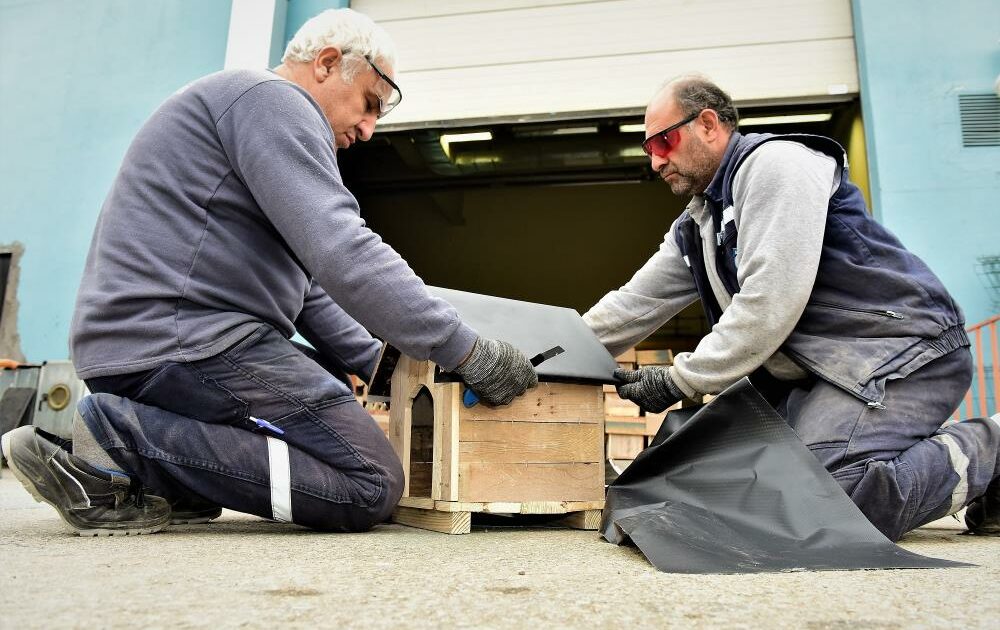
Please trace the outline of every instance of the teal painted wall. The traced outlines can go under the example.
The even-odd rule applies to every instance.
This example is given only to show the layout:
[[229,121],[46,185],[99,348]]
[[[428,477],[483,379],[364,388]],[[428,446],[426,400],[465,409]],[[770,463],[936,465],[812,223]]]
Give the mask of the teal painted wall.
[[0,0],[0,197],[0,243],[20,241],[25,247],[18,290],[21,349],[30,362],[68,357],[67,337],[75,296],[95,220],[129,142],[149,114],[172,92],[195,78],[223,68],[231,6],[230,0],[162,0],[141,2],[133,0]]
[[976,270],[977,256],[1000,255],[1000,147],[962,148],[958,93],[992,93],[1000,68],[1000,3],[995,0],[956,0],[948,3],[935,0],[852,0],[875,215],[933,268],[961,305],[971,325],[997,312],[990,293]]
[[[283,42],[287,44],[304,22],[322,11],[333,8],[344,8],[349,6],[349,0],[288,0],[288,3]],[[280,60],[284,46],[278,56]]]

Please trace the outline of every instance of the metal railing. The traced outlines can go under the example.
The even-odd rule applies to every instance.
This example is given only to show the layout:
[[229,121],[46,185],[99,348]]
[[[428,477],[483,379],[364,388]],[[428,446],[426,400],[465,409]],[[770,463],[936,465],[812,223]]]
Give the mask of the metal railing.
[[970,335],[974,357],[974,373],[972,386],[951,419],[957,421],[975,417],[986,417],[996,413],[1000,410],[1000,354],[1000,340],[998,340],[998,323],[1000,323],[1000,314],[967,328]]

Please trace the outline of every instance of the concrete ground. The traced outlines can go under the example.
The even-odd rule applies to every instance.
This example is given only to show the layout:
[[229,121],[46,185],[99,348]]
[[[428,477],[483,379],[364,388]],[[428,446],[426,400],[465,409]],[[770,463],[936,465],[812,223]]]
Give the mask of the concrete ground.
[[642,627],[811,628],[1000,628],[1000,539],[958,535],[964,528],[948,518],[909,534],[901,546],[918,553],[978,564],[978,568],[694,576],[658,573],[636,550],[603,543],[594,532],[538,528],[475,528],[471,535],[451,536],[389,524],[359,535],[320,534],[227,511],[213,524],[177,526],[147,537],[81,538],[70,534],[51,507],[35,503],[7,469],[0,480],[0,628],[255,627],[406,628]]

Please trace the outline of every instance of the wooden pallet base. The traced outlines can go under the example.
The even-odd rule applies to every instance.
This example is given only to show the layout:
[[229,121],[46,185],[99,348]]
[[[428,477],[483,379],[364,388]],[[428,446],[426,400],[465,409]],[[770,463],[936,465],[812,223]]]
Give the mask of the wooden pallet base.
[[604,501],[530,502],[517,503],[507,502],[475,503],[440,501],[430,499],[404,497],[393,514],[393,521],[404,525],[451,534],[462,534],[471,532],[471,513],[476,512],[495,514],[566,514],[556,524],[576,529],[593,530],[599,529]]

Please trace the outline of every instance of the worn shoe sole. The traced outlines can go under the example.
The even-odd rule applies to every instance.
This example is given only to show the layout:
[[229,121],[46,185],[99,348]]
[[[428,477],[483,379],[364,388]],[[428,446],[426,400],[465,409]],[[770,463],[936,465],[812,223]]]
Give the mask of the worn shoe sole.
[[208,523],[212,520],[221,516],[222,508],[217,508],[213,510],[206,510],[201,512],[185,513],[172,513],[171,516],[170,524],[174,525],[191,524],[203,524]]
[[24,472],[20,470],[16,461],[11,455],[11,431],[2,435],[0,439],[0,447],[10,469],[36,502],[48,504],[55,508],[60,517],[72,531],[83,537],[90,537],[122,535],[138,535],[156,533],[169,525],[169,521],[156,525],[144,528],[124,528],[118,529],[96,528],[80,528],[76,526],[66,518],[56,504],[49,500],[41,494],[36,486]]

